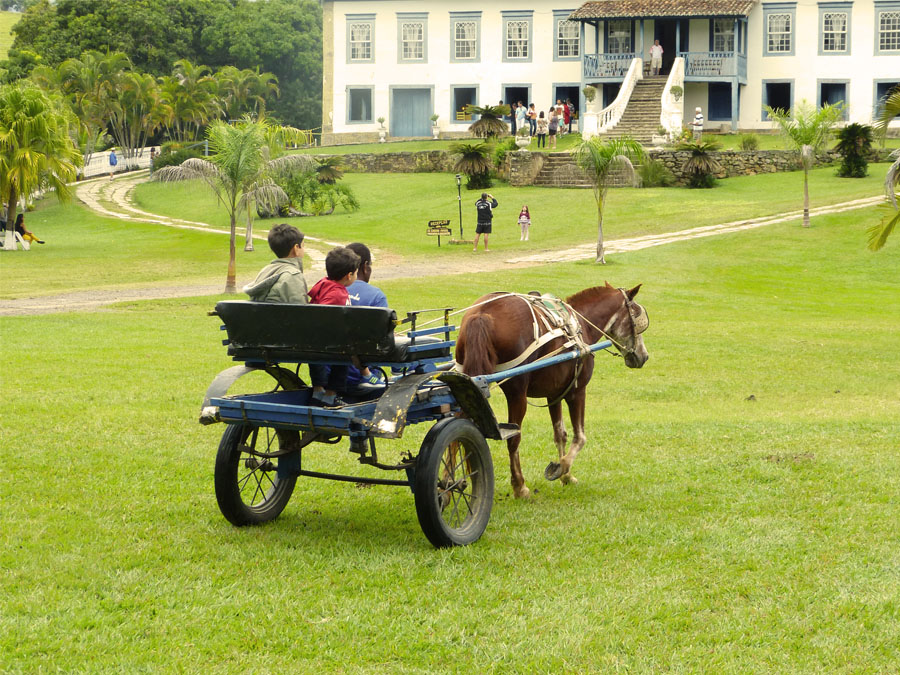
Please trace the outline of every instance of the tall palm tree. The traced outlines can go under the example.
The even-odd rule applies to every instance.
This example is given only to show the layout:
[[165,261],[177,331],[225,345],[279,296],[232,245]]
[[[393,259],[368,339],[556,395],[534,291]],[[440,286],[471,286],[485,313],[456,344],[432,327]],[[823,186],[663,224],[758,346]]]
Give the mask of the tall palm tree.
[[598,235],[595,262],[605,264],[603,225],[603,213],[606,195],[613,176],[623,170],[634,179],[634,162],[641,160],[646,156],[640,144],[629,138],[610,139],[607,142],[596,136],[582,142],[575,148],[575,161],[591,181],[597,206],[598,228]]
[[[869,229],[869,249],[878,250],[883,247],[891,233],[900,225],[900,210],[896,197],[897,187],[900,183],[900,150],[892,152],[891,157],[895,160],[887,172],[885,183],[885,189],[889,203],[884,207],[888,212],[881,221]],[[883,142],[890,122],[900,115],[900,87],[895,87],[883,101],[878,119],[874,125]]]
[[122,148],[125,161],[134,157],[137,151],[144,147],[148,138],[163,124],[171,113],[171,108],[162,101],[158,83],[152,75],[133,71],[128,71],[120,74],[115,83],[115,94],[108,102],[109,124],[116,143]]
[[[14,222],[19,198],[28,195],[39,187],[52,188],[61,202],[71,196],[70,182],[74,181],[77,167],[81,165],[82,157],[69,136],[72,114],[63,101],[43,91],[29,81],[0,86],[0,193],[8,204],[8,223]],[[14,230],[10,225],[6,231],[5,250],[15,250]]]
[[471,125],[469,129],[471,133],[477,137],[489,139],[505,134],[508,130],[506,123],[501,120],[502,116],[510,114],[510,106],[506,104],[495,106],[481,106],[467,105],[464,111],[468,114],[479,116],[479,119]]
[[774,121],[790,147],[799,153],[804,173],[804,192],[803,227],[810,227],[809,209],[808,173],[815,161],[815,153],[822,149],[831,136],[832,130],[842,117],[842,107],[840,103],[834,105],[826,104],[818,109],[804,99],[790,112],[765,106],[769,118]]
[[[287,201],[287,195],[272,179],[272,175],[294,169],[313,170],[317,164],[313,158],[299,154],[287,155],[274,159],[270,158],[265,124],[246,118],[233,126],[217,120],[206,129],[212,155],[207,159],[192,158],[177,166],[165,167],[153,173],[153,179],[165,182],[200,179],[211,189],[228,212],[230,220],[229,262],[225,289],[226,293],[236,293],[236,266],[235,255],[236,221],[238,213],[245,207],[249,212],[254,201],[272,209]],[[252,233],[248,227],[248,242]]]

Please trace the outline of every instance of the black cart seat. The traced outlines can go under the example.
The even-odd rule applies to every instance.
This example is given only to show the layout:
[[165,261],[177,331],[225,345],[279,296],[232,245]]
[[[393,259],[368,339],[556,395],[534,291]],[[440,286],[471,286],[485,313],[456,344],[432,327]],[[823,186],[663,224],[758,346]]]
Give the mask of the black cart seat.
[[215,313],[221,318],[228,336],[228,354],[238,361],[272,363],[351,363],[354,356],[366,364],[405,364],[449,359],[453,341],[426,335],[411,337],[395,336],[394,331],[399,324],[395,310],[385,308],[248,302],[244,301],[222,301],[216,304]]

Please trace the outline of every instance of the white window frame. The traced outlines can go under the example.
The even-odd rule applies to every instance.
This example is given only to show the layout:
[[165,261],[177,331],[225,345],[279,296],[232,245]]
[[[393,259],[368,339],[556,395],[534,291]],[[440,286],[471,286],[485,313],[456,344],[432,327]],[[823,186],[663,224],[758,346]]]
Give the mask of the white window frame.
[[[634,52],[634,25],[632,20],[628,19],[617,19],[607,21],[607,48],[606,52],[609,54],[629,54]],[[624,30],[618,30],[620,25],[627,26],[627,32]]]
[[[397,49],[397,63],[427,63],[427,57],[428,13],[397,13],[398,28]],[[411,28],[417,35],[408,33]]]
[[891,55],[900,53],[900,2],[893,1],[887,2],[880,2],[876,0],[875,5],[875,55]]
[[[360,85],[347,85],[345,90],[346,94],[346,123],[349,125],[366,124],[370,124],[374,122],[374,86]],[[364,90],[369,92],[369,118],[356,120],[352,119],[351,114],[351,106],[352,92],[357,91],[362,91]]]
[[[502,11],[503,47],[502,62],[533,62],[533,11]],[[514,34],[510,31],[514,28]]]
[[[375,63],[375,14],[347,14],[346,21],[347,64]],[[353,37],[354,29],[365,27],[368,29],[368,40],[359,40],[354,42]],[[365,49],[366,45],[368,49],[368,55],[354,54],[355,49]]]
[[[735,18],[714,18],[711,20],[712,26],[712,30],[711,51],[718,52],[735,52]],[[716,43],[721,40],[723,42],[721,47]]]
[[[481,59],[480,49],[481,35],[481,12],[450,12],[450,28],[451,32],[450,47],[450,63],[478,63]],[[460,40],[458,31],[460,24],[471,25],[474,30],[474,36],[470,39]],[[467,56],[459,56],[461,43],[468,43],[471,42],[471,53]]]
[[[580,48],[581,42],[580,35],[581,23],[566,20],[573,10],[554,10],[554,38],[553,47],[554,61],[575,61],[580,60],[581,54]],[[568,31],[574,30],[574,35],[561,33],[564,29]]]
[[[763,37],[763,57],[791,56],[795,55],[796,37],[796,2],[788,3],[772,3],[763,5],[764,22]],[[774,25],[774,20],[786,20],[786,30],[775,32],[771,29],[782,27]],[[780,46],[786,41],[784,48],[772,49],[774,42],[776,46]]]

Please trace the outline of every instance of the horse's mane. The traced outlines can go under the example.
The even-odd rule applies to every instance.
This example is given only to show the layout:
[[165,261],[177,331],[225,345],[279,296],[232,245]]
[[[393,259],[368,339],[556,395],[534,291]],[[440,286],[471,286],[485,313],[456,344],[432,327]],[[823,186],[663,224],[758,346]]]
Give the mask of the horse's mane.
[[606,286],[596,286],[582,290],[566,298],[566,303],[573,306],[578,305],[583,306],[598,301],[611,290],[616,290],[607,284]]

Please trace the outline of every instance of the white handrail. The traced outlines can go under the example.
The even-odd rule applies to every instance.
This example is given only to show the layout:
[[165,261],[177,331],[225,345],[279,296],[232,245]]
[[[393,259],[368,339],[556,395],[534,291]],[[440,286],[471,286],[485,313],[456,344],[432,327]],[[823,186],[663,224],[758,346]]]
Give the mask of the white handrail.
[[[683,57],[677,57],[674,61],[661,98],[661,105],[660,124],[665,130],[670,139],[680,134],[682,130],[684,111],[684,83],[685,61]],[[681,88],[681,95],[676,99],[672,94],[671,89],[676,86]]]
[[618,94],[613,103],[598,112],[589,111],[584,114],[584,128],[581,135],[586,139],[599,134],[608,132],[618,124],[627,106],[637,81],[643,78],[643,62],[641,58],[634,58],[623,81]]

